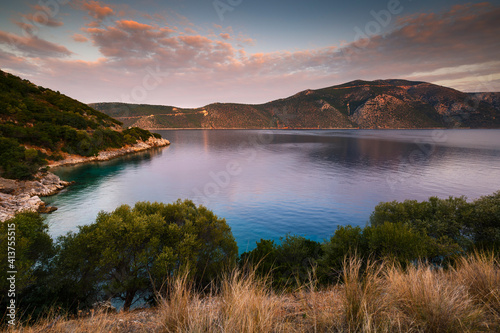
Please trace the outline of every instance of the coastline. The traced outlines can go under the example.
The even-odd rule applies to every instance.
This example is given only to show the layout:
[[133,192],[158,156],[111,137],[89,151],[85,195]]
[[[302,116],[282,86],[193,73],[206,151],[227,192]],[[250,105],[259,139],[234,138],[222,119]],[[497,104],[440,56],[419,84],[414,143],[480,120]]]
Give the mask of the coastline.
[[[26,181],[9,179],[0,177],[0,223],[14,217],[17,212],[34,212],[49,213],[57,209],[56,207],[48,207],[39,197],[52,196],[73,183],[62,180],[56,175],[50,172],[40,172],[35,175],[35,179]],[[68,155],[62,160],[49,162],[49,167],[54,167],[79,164],[100,161],[107,161],[125,155],[143,151],[157,147],[163,147],[171,144],[168,140],[151,137],[145,141],[139,141],[133,145],[115,149],[111,149],[99,152],[98,156],[84,157],[77,155]]]
[[473,129],[477,129],[482,130],[491,128],[464,128],[466,127],[458,128],[435,127],[415,128],[369,128],[349,127],[345,128],[341,127],[335,128],[319,128],[313,127],[309,128],[305,127],[297,128],[248,128],[204,128],[200,127],[194,128],[153,128],[145,127],[141,129],[152,131],[161,131],[184,130],[208,130],[212,131],[223,130],[266,130],[287,131],[292,130],[296,131],[305,130],[323,130],[327,131],[332,130],[442,130],[453,129],[451,130],[460,129],[466,130]]
[[49,161],[48,166],[52,168],[55,167],[79,164],[84,163],[93,162],[106,161],[122,156],[133,153],[139,152],[153,148],[158,147],[162,147],[170,145],[170,142],[167,140],[162,138],[160,139],[152,137],[145,141],[139,141],[135,144],[131,146],[126,146],[121,148],[117,148],[105,150],[100,152],[97,156],[86,157],[78,155],[71,155],[67,154],[63,160],[57,161]]

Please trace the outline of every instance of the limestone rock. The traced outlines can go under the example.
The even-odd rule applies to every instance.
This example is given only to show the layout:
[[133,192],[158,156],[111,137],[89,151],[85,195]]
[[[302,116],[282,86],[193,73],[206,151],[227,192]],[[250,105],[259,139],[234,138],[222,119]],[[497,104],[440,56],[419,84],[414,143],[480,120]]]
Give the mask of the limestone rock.
[[0,188],[4,191],[0,191],[0,221],[2,222],[13,217],[18,212],[36,211],[44,213],[50,213],[58,208],[52,207],[48,207],[40,198],[40,196],[48,196],[56,193],[70,184],[69,182],[63,181],[57,176],[51,173],[40,173],[35,176],[35,180],[29,181],[25,181],[5,179],[0,177]]

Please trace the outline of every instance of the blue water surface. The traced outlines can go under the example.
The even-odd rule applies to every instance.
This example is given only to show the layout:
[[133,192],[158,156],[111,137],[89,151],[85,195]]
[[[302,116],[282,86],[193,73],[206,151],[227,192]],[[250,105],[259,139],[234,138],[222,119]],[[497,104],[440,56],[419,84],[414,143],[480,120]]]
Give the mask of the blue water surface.
[[230,225],[241,252],[252,249],[260,238],[278,239],[288,233],[300,235],[319,241],[330,237],[339,225],[366,225],[374,208],[379,202],[410,199],[424,200],[431,196],[445,197],[465,195],[470,200],[500,190],[500,130],[229,130],[175,130],[158,132],[172,142],[171,146],[132,155],[106,162],[56,168],[52,170],[62,178],[76,183],[60,193],[44,200],[60,209],[47,216],[52,236],[56,236],[77,230],[77,226],[92,223],[100,210],[111,211],[121,204],[133,205],[136,201],[153,201],[169,202],[188,198],[211,209]]

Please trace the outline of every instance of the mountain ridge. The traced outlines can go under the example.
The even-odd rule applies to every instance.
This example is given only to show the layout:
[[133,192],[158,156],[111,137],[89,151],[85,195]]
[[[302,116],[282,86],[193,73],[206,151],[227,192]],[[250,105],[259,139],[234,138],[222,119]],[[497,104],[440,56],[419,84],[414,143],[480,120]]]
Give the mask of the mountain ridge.
[[171,106],[117,103],[91,103],[90,106],[123,122],[125,126],[135,126],[150,130],[184,128],[216,129],[233,128],[251,129],[260,128],[289,128],[298,129],[315,128],[324,129],[357,128],[375,129],[394,128],[500,128],[500,93],[466,93],[450,88],[426,82],[396,79],[370,81],[356,80],[337,85],[319,89],[306,89],[291,96],[260,104],[226,103],[213,103],[197,108],[182,108]]

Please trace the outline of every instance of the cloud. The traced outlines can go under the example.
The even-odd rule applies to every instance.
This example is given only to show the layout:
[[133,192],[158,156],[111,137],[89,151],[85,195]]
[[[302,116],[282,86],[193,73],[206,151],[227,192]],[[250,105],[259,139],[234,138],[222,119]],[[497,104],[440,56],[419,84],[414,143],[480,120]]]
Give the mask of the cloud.
[[231,37],[229,33],[220,33],[219,35],[222,39],[227,40],[229,40]]
[[0,44],[8,45],[13,50],[19,52],[28,57],[63,57],[70,56],[72,53],[65,47],[39,38],[35,36],[23,37],[11,33],[0,31]]
[[100,20],[102,20],[107,17],[110,16],[114,15],[114,13],[113,9],[97,1],[90,1],[88,2],[84,2],[83,4],[83,8],[87,10],[89,15],[94,18]]
[[131,20],[122,20],[116,22],[117,27],[118,27],[124,30],[133,31],[142,31],[151,30],[154,28],[150,25],[144,24]]
[[[443,75],[462,75],[469,77],[474,73],[481,75],[483,71],[497,71],[498,67],[490,62],[497,59],[500,48],[498,37],[500,33],[500,26],[496,23],[500,14],[500,7],[482,3],[484,4],[455,6],[450,11],[439,14],[421,14],[401,18],[394,29],[383,36],[373,36],[362,44],[355,42],[342,47],[346,69],[355,73],[364,74],[364,77],[386,76],[385,72],[390,73],[394,76],[425,80],[433,80],[436,73]],[[449,67],[459,68],[451,73]]]
[[[429,13],[400,17],[385,34],[367,37],[363,40],[340,45],[307,50],[249,54],[241,44],[244,37],[249,44],[255,42],[248,37],[231,33],[219,26],[213,26],[220,31],[213,34],[181,35],[176,28],[153,23],[147,24],[128,19],[117,20],[107,25],[100,24],[81,29],[105,58],[96,62],[85,62],[63,59],[45,59],[39,63],[40,76],[48,85],[87,102],[102,101],[122,101],[122,95],[131,96],[131,91],[137,86],[141,87],[151,71],[158,69],[165,78],[156,90],[147,91],[145,98],[130,102],[167,104],[183,106],[199,106],[216,101],[258,103],[289,95],[307,88],[320,88],[357,79],[404,78],[434,82],[467,91],[487,91],[500,90],[500,64],[498,60],[500,27],[496,22],[500,14],[500,7],[489,4],[454,6],[444,13]],[[84,89],[68,79],[78,82],[93,82]],[[10,63],[19,65],[19,59],[11,58]],[[221,34],[230,34],[226,40]]]
[[84,28],[82,30],[88,33],[94,45],[97,46],[102,54],[107,57],[123,58],[132,57],[148,57],[159,50],[159,39],[166,38],[172,30],[168,28],[160,28],[130,20],[120,20],[115,22],[114,26],[101,27],[97,28]]
[[81,34],[77,34],[75,33],[72,37],[72,39],[76,42],[87,42],[88,40],[88,38]]
[[65,25],[61,20],[57,20],[54,16],[54,12],[48,7],[39,5],[34,5],[35,12],[30,14],[22,15],[24,23],[32,24],[36,24],[40,26],[57,27]]
[[179,70],[183,68],[194,68],[198,67],[213,68],[233,61],[236,53],[232,45],[200,35],[170,35],[176,31],[168,27],[161,27],[145,24],[130,20],[118,20],[112,26],[87,28],[83,29],[89,36],[93,43],[105,57],[113,58],[116,64],[133,65],[138,63],[137,58],[162,63],[171,70]]

